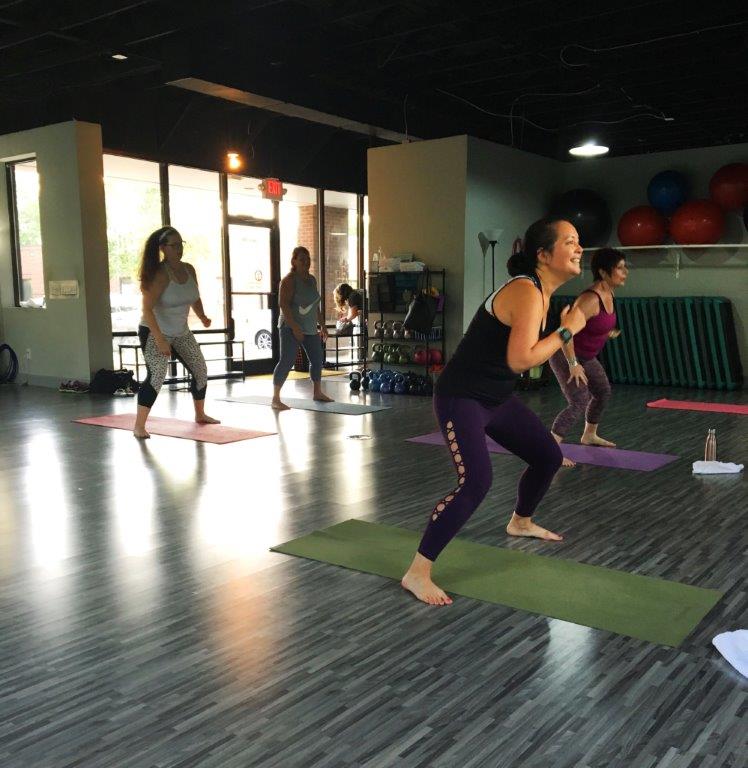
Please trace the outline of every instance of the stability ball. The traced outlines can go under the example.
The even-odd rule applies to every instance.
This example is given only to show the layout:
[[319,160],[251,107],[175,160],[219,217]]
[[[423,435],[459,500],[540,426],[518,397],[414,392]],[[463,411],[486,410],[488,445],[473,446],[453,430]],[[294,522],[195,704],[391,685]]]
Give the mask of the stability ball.
[[667,221],[654,207],[642,205],[632,208],[624,213],[619,221],[617,229],[618,238],[622,246],[646,246],[659,245],[664,242],[667,231]]
[[594,191],[586,189],[574,189],[563,194],[554,200],[549,212],[549,216],[568,220],[578,231],[581,245],[586,248],[593,247],[598,247],[606,244],[610,235],[612,223],[611,217],[607,204],[603,198]]
[[650,204],[665,216],[669,216],[688,199],[689,191],[688,183],[683,175],[674,170],[667,170],[657,174],[650,180],[647,190],[647,194]]
[[733,163],[721,167],[713,176],[709,185],[710,196],[712,200],[726,210],[739,210],[748,205],[748,163]]
[[719,240],[724,230],[725,220],[724,212],[717,204],[710,200],[694,200],[683,204],[673,215],[670,224],[670,232],[674,243],[685,245],[694,244],[714,244]]

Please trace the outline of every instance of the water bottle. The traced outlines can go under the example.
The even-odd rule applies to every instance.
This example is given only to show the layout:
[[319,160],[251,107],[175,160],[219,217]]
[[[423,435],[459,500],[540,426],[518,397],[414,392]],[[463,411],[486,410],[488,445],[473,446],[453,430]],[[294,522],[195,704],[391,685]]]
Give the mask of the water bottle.
[[705,461],[716,461],[716,435],[714,429],[709,429],[707,435],[705,443],[704,458]]

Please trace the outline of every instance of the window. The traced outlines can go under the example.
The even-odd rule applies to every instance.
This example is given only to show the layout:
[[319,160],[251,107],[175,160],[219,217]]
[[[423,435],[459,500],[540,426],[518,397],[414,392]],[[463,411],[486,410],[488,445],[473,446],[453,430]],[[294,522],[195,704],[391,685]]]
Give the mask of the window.
[[12,232],[12,242],[15,302],[16,306],[31,308],[45,308],[46,300],[39,202],[40,186],[36,158],[7,164],[8,194]]
[[[221,248],[221,234],[222,216],[219,187],[219,173],[169,165],[169,204],[171,224],[178,230],[185,241],[184,260],[196,269],[204,311],[212,321],[212,330],[225,327],[223,266]],[[202,324],[192,311],[189,316],[189,326],[194,329],[203,329]]]
[[141,317],[141,296],[137,273],[144,242],[150,233],[162,226],[162,213],[158,163],[111,155],[104,155],[103,161],[109,259],[110,295],[113,331],[136,331]]
[[311,265],[310,272],[319,280],[320,271],[319,266],[318,242],[317,189],[289,184],[283,184],[287,191],[280,205],[279,217],[280,235],[280,276],[286,275],[290,268],[291,256],[294,248],[299,245],[308,248],[311,258]]
[[326,321],[333,324],[337,318],[337,309],[332,298],[333,289],[342,282],[359,289],[357,213],[357,198],[355,194],[325,191],[324,196],[325,262],[325,285],[329,297],[326,303]]
[[262,194],[259,188],[260,179],[235,175],[229,175],[227,179],[228,196],[227,205],[228,216],[245,216],[262,219],[274,219],[273,201],[262,198]]

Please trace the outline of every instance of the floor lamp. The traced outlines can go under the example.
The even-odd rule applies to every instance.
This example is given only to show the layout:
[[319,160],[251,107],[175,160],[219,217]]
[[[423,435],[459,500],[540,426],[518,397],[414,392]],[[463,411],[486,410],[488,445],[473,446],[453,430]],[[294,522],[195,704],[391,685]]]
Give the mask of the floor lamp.
[[492,273],[492,291],[495,290],[495,248],[499,241],[504,230],[495,228],[489,229],[479,232],[478,237],[483,253],[484,259],[484,275],[485,273],[485,259],[489,245],[491,249]]

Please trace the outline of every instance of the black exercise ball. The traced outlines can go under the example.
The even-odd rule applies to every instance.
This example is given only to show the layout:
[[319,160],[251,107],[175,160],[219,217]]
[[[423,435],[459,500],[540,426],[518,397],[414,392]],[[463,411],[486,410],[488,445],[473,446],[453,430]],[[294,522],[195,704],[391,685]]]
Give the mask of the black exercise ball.
[[581,245],[586,248],[602,246],[606,244],[610,236],[612,225],[611,215],[607,204],[603,198],[592,190],[584,189],[575,189],[562,194],[555,199],[549,211],[549,216],[568,220],[578,231]]

